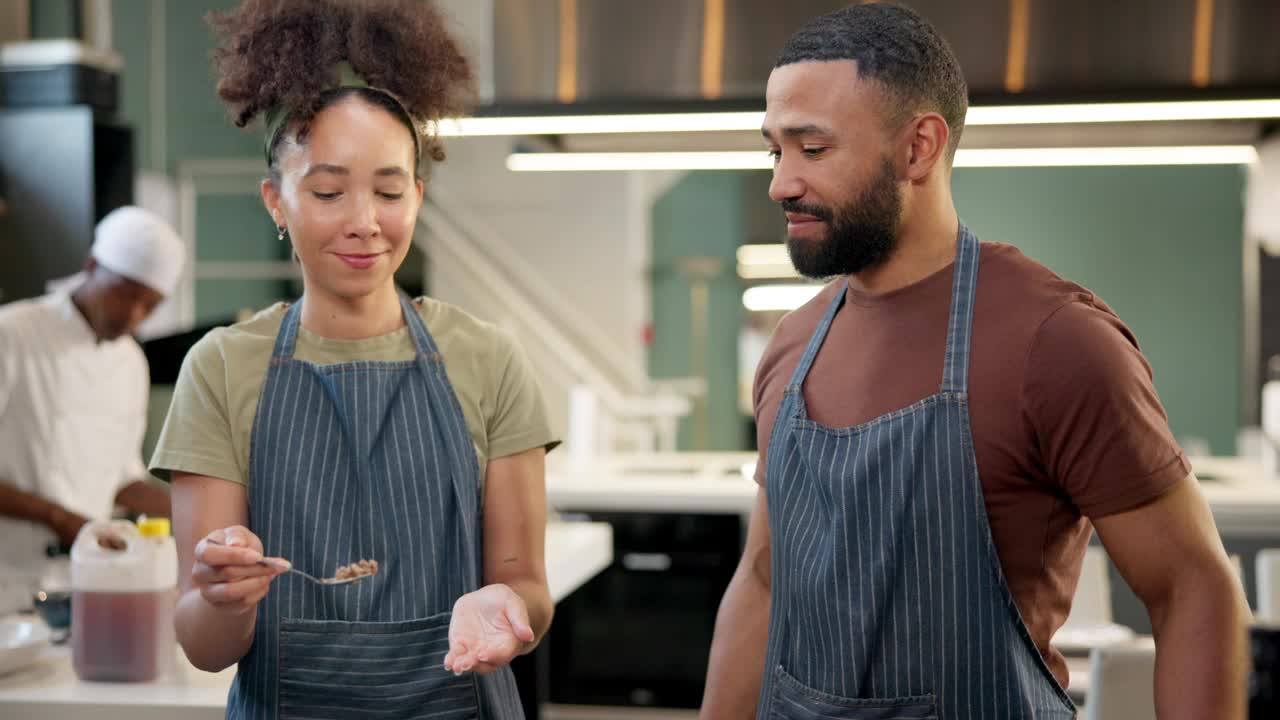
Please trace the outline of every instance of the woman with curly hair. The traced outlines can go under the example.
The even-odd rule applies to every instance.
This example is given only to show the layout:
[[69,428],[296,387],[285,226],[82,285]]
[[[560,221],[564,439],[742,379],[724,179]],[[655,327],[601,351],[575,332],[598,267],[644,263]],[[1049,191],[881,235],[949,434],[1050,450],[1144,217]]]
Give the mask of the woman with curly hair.
[[[443,161],[443,151],[429,131],[435,121],[462,113],[473,94],[469,64],[431,4],[417,1],[247,0],[235,10],[210,16],[222,44],[215,52],[219,92],[240,127],[263,116],[267,173],[260,192],[281,240],[288,238],[302,270],[304,291],[299,302],[272,306],[245,322],[210,332],[188,353],[152,464],[153,472],[170,480],[183,583],[176,620],[179,639],[193,665],[211,671],[239,663],[228,705],[228,718],[377,717],[519,718],[522,714],[508,662],[534,647],[553,615],[543,557],[545,518],[544,455],[554,444],[540,391],[525,357],[511,337],[439,300],[401,297],[392,275],[407,255],[424,189],[420,168],[425,158]],[[376,573],[349,584],[322,586],[286,569],[290,565],[319,577],[353,565]]]

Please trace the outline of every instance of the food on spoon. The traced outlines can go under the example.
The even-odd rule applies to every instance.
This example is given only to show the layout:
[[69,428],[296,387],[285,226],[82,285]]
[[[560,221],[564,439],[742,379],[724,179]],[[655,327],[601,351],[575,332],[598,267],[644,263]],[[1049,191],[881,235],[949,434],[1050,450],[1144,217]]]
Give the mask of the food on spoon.
[[376,560],[363,559],[356,562],[338,568],[334,576],[337,580],[345,580],[374,575],[378,574],[379,566]]

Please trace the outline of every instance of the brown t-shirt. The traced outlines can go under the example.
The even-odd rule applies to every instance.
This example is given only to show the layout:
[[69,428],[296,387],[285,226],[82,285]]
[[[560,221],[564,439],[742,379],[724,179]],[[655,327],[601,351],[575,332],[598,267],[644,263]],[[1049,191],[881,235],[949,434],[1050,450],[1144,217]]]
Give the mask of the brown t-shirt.
[[[1050,644],[1050,637],[1066,620],[1094,518],[1129,510],[1154,500],[1191,471],[1189,463],[1172,437],[1146,361],[1132,333],[1106,304],[1083,288],[1061,278],[1008,244],[982,243],[974,313],[969,384],[969,407],[976,458],[993,538],[1013,597],[1040,651],[1061,683],[1069,681],[1065,660]],[[936,393],[941,385],[953,276],[952,265],[909,286],[876,296],[852,290],[836,317],[803,387],[811,418],[832,428],[859,425]],[[783,393],[814,330],[843,281],[837,281],[781,321],[758,367],[754,390],[760,456],[755,480],[764,483],[767,446]]]

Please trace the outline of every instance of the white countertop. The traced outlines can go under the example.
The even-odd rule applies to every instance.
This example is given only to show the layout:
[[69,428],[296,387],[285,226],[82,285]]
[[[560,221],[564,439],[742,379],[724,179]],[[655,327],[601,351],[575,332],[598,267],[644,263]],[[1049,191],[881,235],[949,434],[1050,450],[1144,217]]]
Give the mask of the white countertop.
[[553,601],[558,602],[609,566],[613,560],[613,528],[606,523],[548,523],[545,553],[549,588]]
[[[224,717],[227,694],[235,672],[234,667],[215,674],[199,671],[190,665],[181,651],[177,652],[178,666],[171,677],[149,684],[88,683],[79,680],[72,669],[69,646],[49,648],[40,661],[20,671],[0,678],[0,716],[6,720],[81,720],[168,720],[180,714],[182,720],[219,720]],[[553,599],[558,602],[612,563],[612,527],[603,523],[548,523],[546,548],[548,582]]]
[[[615,455],[598,458],[585,467],[571,468],[563,463],[549,467],[547,491],[550,502],[556,509],[630,512],[751,513],[758,487],[748,474],[756,461],[755,453],[672,453],[629,456]],[[1264,479],[1260,464],[1229,457],[1191,458],[1195,473],[1204,477],[1201,487],[1211,507],[1220,531],[1232,535],[1273,535],[1280,531],[1280,481]]]
[[572,468],[563,463],[548,465],[547,490],[550,503],[558,509],[627,512],[669,512],[723,514],[750,514],[755,502],[757,484],[743,471],[755,466],[756,453],[727,453],[677,453],[605,456],[594,459],[586,467]]

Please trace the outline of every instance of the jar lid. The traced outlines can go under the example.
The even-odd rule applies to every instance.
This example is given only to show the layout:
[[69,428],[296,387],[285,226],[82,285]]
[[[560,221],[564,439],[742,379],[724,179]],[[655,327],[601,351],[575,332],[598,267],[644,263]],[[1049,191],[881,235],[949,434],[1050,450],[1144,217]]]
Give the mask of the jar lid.
[[138,520],[138,529],[141,535],[145,537],[165,537],[171,535],[171,524],[169,518],[149,518],[145,517]]

